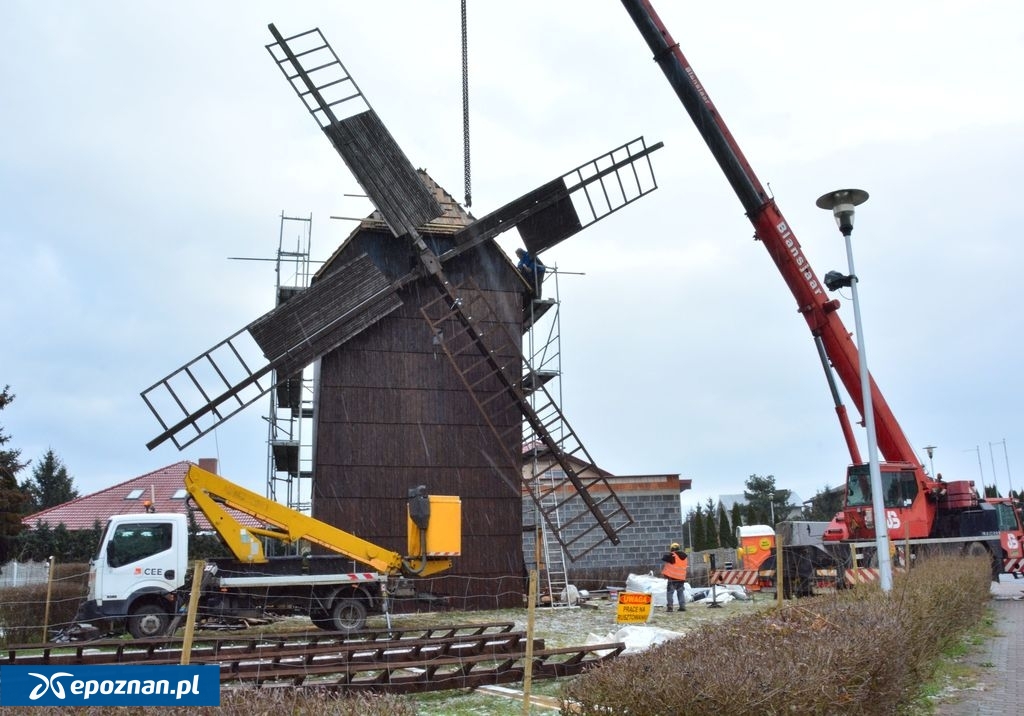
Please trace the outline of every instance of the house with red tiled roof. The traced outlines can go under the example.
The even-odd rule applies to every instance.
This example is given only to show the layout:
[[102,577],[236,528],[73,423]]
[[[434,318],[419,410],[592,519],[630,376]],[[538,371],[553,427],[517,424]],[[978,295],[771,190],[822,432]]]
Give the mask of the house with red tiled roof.
[[[21,523],[30,530],[46,522],[51,528],[63,524],[70,531],[91,529],[97,520],[102,525],[113,515],[146,513],[148,504],[152,504],[155,512],[188,514],[188,494],[184,485],[184,479],[189,467],[194,464],[208,471],[216,473],[218,468],[216,458],[204,458],[196,463],[181,461],[90,494],[24,517]],[[200,510],[195,509],[195,517],[199,530],[203,532],[213,531],[213,527]],[[236,518],[245,526],[262,526],[262,523],[247,515],[235,513]]]

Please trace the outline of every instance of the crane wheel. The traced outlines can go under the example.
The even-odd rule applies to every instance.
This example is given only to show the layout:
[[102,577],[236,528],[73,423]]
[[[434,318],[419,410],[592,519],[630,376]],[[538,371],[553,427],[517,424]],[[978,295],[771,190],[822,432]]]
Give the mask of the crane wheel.
[[347,633],[361,630],[365,627],[367,612],[366,608],[361,600],[350,598],[342,598],[336,600],[332,606],[330,616],[331,626],[334,630]]
[[992,577],[993,581],[998,581],[1003,568],[1001,561],[995,554],[991,553],[987,545],[980,542],[972,542],[963,549],[963,555],[971,557],[986,557],[990,560]]
[[989,557],[989,552],[985,545],[979,542],[973,542],[964,547],[964,555],[970,557]]

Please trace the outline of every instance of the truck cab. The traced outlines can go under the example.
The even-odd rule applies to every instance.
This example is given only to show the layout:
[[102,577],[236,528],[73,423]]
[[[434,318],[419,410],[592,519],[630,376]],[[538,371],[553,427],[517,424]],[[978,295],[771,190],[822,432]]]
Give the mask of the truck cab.
[[183,585],[188,564],[187,524],[185,515],[150,513],[112,516],[108,522],[91,565],[87,599],[80,610],[77,620],[82,621],[127,618],[128,630],[137,638],[156,635],[166,628],[168,615],[174,611],[176,591]]

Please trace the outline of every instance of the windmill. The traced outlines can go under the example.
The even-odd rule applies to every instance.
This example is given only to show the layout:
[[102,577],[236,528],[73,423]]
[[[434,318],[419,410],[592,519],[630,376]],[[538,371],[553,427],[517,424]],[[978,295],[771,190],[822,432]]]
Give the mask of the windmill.
[[[634,521],[600,470],[589,471],[598,477],[581,476],[594,462],[522,353],[521,340],[501,331],[492,331],[494,309],[471,279],[457,286],[446,276],[445,264],[516,226],[528,251],[538,254],[656,189],[649,155],[663,145],[647,146],[642,136],[595,158],[456,231],[448,248],[438,253],[424,238],[420,229],[443,214],[440,206],[318,28],[285,38],[270,24],[273,41],[266,49],[363,189],[396,241],[407,242],[417,259],[407,273],[397,278],[386,276],[365,252],[319,279],[311,286],[141,392],[163,431],[146,445],[151,449],[170,439],[180,450],[403,305],[398,291],[413,282],[425,280],[436,289],[437,298],[421,307],[422,316],[488,426],[504,448],[499,460],[519,472],[523,455],[506,447],[526,441],[540,446],[560,468],[565,479],[541,488],[536,475],[525,479],[550,530],[570,558],[576,560],[606,540],[618,545],[620,533]],[[495,394],[478,390],[485,381],[501,385],[498,394],[518,407],[524,420],[512,426],[498,426],[489,417]]]

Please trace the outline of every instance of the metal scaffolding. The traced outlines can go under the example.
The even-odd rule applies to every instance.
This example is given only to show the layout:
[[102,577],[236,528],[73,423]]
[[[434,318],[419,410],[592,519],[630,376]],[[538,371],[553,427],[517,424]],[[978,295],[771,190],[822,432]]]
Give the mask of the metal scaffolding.
[[[288,375],[274,375],[267,418],[268,439],[267,497],[306,514],[311,514],[313,459],[312,445],[313,433],[313,365]],[[310,255],[312,217],[304,218],[287,216],[282,212],[281,216],[279,242],[276,259],[276,306],[280,306],[309,288],[311,276]]]

